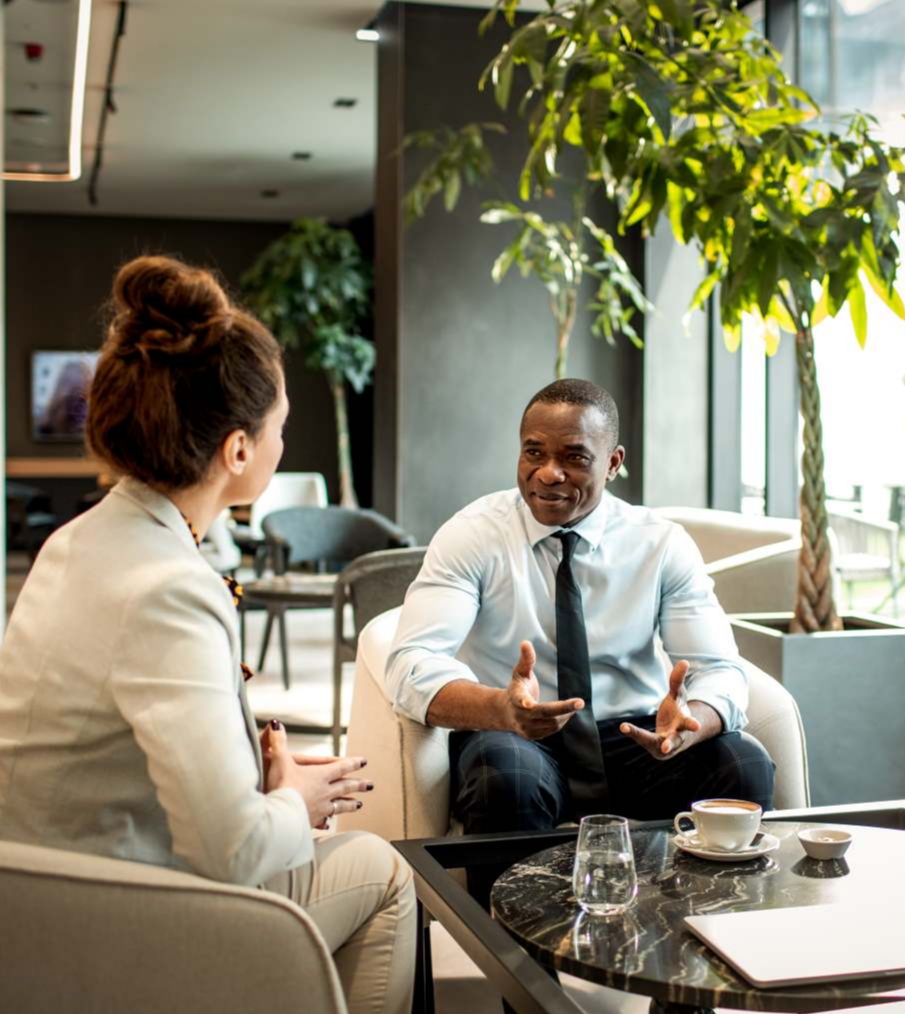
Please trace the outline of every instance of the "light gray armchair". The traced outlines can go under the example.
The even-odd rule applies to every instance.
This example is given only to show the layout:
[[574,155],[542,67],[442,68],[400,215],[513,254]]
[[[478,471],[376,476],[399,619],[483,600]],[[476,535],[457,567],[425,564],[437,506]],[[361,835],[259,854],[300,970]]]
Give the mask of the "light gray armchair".
[[829,526],[835,538],[832,556],[833,567],[837,577],[846,587],[849,608],[854,607],[852,592],[854,582],[884,579],[890,582],[890,592],[885,601],[892,600],[894,616],[898,616],[897,596],[901,581],[899,547],[899,526],[895,522],[871,517],[855,511],[836,506],[828,509]]
[[715,593],[724,610],[730,614],[788,611],[794,608],[801,546],[799,520],[756,516],[727,511],[682,507],[655,508],[657,514],[681,524],[695,542],[702,555],[708,575],[713,579]]
[[[376,786],[363,810],[337,818],[341,829],[367,829],[389,840],[444,836],[449,828],[449,785],[448,730],[427,727],[395,714],[385,692],[385,665],[401,611],[398,607],[377,617],[368,624],[359,636],[355,681],[348,737],[348,754],[368,757],[368,773]],[[803,807],[809,804],[806,750],[800,714],[793,698],[780,684],[755,667],[747,664],[750,694],[748,733],[758,739],[772,756],[777,768],[774,804],[777,809]]]
[[240,1014],[265,1010],[270,1014],[347,1014],[343,993],[328,948],[308,915],[295,904],[270,892],[224,884],[153,866],[0,841],[0,1010],[25,1014],[109,1014]]

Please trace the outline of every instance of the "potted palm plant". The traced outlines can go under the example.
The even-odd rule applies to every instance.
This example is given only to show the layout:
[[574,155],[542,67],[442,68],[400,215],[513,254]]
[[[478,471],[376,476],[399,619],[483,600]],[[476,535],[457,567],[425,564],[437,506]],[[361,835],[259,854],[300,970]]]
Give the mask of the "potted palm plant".
[[[834,605],[813,330],[822,318],[848,308],[856,340],[863,346],[868,332],[863,284],[868,283],[895,314],[905,319],[905,308],[895,288],[900,259],[896,241],[901,203],[905,200],[904,152],[880,141],[869,116],[851,116],[841,130],[819,130],[810,123],[819,112],[811,97],[785,79],[779,56],[735,7],[717,0],[565,0],[524,23],[515,24],[516,0],[498,0],[487,19],[503,14],[514,30],[482,78],[503,108],[516,100],[525,118],[528,152],[519,183],[520,205],[488,206],[485,221],[534,218],[533,231],[539,231],[543,196],[562,182],[559,166],[567,151],[585,160],[580,188],[603,190],[617,206],[620,232],[635,227],[650,235],[664,219],[679,242],[697,247],[706,272],[689,309],[699,308],[719,285],[721,318],[727,345],[737,348],[746,314],[761,326],[769,355],[785,340],[795,341],[804,432],[801,498],[802,546],[795,614],[761,628],[770,648],[740,635],[741,650],[786,683],[800,701],[826,792],[861,798],[874,791],[905,794],[905,759],[889,778],[851,788],[849,757],[839,740],[837,708],[863,713],[864,694],[900,713],[902,629],[860,632],[854,617],[846,631]],[[522,228],[496,264],[518,263],[525,237]],[[872,662],[859,664],[860,686],[851,679],[851,665],[869,639]],[[596,224],[596,242],[614,241]],[[892,725],[885,731],[897,741],[899,730]]]
[[358,507],[354,486],[347,409],[346,384],[359,394],[371,382],[375,360],[375,345],[362,334],[362,326],[371,314],[372,274],[352,233],[315,218],[300,218],[293,223],[288,232],[270,244],[240,280],[245,300],[285,348],[302,350],[306,367],[323,372],[333,399],[336,424],[341,506]]

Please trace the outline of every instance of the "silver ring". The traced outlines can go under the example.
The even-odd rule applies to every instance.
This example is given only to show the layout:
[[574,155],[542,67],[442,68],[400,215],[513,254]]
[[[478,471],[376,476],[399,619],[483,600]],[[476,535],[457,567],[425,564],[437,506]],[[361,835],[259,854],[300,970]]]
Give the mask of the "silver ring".
[[332,817],[335,816],[336,808],[335,800],[334,799],[331,803],[332,808],[330,816]]

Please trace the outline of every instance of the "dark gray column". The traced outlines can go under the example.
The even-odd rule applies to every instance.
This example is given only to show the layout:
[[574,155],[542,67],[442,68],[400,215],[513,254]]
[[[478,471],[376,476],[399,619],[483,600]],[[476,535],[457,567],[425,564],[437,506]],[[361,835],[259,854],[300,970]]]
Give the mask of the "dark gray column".
[[797,518],[799,514],[799,470],[798,453],[799,397],[794,335],[783,334],[779,352],[767,361],[767,435],[766,458],[766,494],[765,513],[770,516]]
[[683,326],[683,319],[694,292],[703,276],[697,251],[679,244],[665,224],[645,243],[645,288],[655,308],[646,321],[644,359],[644,416],[643,501],[649,506],[708,506],[709,425],[708,388],[709,353],[708,344],[709,326],[707,312],[694,312]]
[[[766,378],[767,400],[766,494],[765,513],[774,516],[796,518],[799,513],[799,467],[798,456],[799,398],[794,335],[784,332],[779,352],[768,361]],[[782,55],[784,71],[792,81],[797,77],[797,0],[766,0],[766,36]]]
[[738,511],[741,507],[741,439],[742,433],[741,402],[741,354],[729,352],[724,343],[719,316],[719,293],[711,298],[709,309],[710,329],[708,341],[710,352],[709,371],[709,423],[710,443],[709,506],[716,509]]
[[[521,280],[516,270],[497,287],[489,276],[494,259],[513,234],[512,227],[480,225],[481,202],[495,197],[514,198],[525,149],[523,124],[512,115],[504,117],[489,94],[477,92],[477,79],[507,34],[503,23],[482,39],[477,30],[483,11],[391,2],[380,17],[376,248],[378,365],[375,394],[375,507],[399,520],[423,542],[460,507],[483,494],[515,485],[519,419],[527,399],[554,377],[555,334],[545,291],[536,279]],[[511,132],[493,143],[502,183],[479,192],[466,189],[453,215],[437,206],[407,230],[401,228],[400,199],[422,165],[417,152],[407,152],[402,167],[399,148],[406,133],[445,124],[455,128],[473,121],[508,122]],[[591,335],[589,314],[582,310],[574,329],[568,373],[601,383],[613,393],[623,416],[622,439],[628,448],[629,479],[618,482],[613,491],[628,499],[639,500],[642,473],[643,355],[626,340],[611,348]],[[570,202],[559,199],[541,202],[546,217],[571,219]],[[625,250],[640,272],[638,251],[632,239]]]

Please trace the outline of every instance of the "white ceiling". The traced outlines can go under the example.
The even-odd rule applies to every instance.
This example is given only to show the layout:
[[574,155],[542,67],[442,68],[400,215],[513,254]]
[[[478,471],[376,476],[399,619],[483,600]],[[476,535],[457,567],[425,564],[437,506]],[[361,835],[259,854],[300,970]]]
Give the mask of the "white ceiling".
[[[9,183],[5,191],[9,211],[265,220],[288,220],[300,214],[318,214],[340,221],[368,209],[372,203],[375,150],[376,45],[355,40],[355,31],[371,21],[383,0],[130,0],[115,76],[116,115],[109,116],[97,208],[89,206],[87,190],[118,6],[115,0],[94,0],[83,142],[85,166],[81,180],[73,183]],[[9,12],[19,5],[65,12],[66,0],[14,0]],[[13,68],[22,55],[7,38],[7,67]],[[333,108],[339,96],[358,99],[353,109]],[[292,161],[293,151],[312,151],[311,161]],[[487,0],[456,0],[460,6],[487,6]],[[278,190],[277,198],[261,197],[264,189]]]

